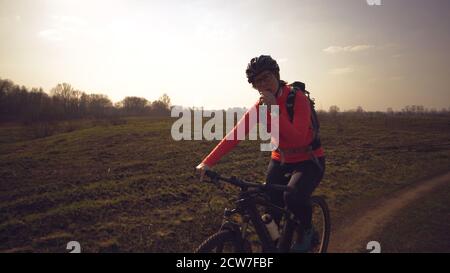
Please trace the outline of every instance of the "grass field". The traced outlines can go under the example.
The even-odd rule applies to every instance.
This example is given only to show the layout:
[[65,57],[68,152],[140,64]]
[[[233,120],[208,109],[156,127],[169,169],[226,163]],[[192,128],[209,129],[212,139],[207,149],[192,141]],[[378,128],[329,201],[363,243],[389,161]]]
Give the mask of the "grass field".
[[[100,121],[90,120],[59,124],[46,138],[39,132],[42,128],[8,124],[0,125],[0,251],[67,252],[66,243],[73,240],[80,242],[83,252],[191,252],[205,237],[218,229],[224,207],[232,207],[231,201],[237,190],[229,187],[221,190],[209,184],[202,184],[190,177],[193,169],[219,141],[173,141],[170,134],[173,118],[128,118],[120,121]],[[322,140],[327,158],[327,169],[325,177],[316,193],[325,195],[332,211],[332,219],[336,223],[352,211],[378,197],[406,186],[413,181],[448,170],[450,165],[450,117],[413,117],[365,116],[322,116]],[[215,169],[220,172],[237,175],[248,180],[263,181],[270,154],[260,152],[257,141],[242,141],[234,151],[222,159]]]

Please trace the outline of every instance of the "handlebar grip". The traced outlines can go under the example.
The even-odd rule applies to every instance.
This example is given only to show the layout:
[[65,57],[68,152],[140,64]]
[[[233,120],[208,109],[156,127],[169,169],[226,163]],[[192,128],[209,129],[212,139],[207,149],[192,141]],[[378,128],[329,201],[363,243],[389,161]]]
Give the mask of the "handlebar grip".
[[220,177],[219,174],[211,170],[205,170],[205,175],[212,179]]

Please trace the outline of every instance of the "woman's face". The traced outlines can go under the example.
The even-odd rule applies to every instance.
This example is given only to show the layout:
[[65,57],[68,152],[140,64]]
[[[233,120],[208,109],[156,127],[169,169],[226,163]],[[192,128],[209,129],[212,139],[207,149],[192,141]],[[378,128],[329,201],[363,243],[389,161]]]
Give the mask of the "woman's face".
[[269,92],[270,92],[274,95],[275,95],[278,89],[279,82],[276,76],[272,72],[268,71],[264,71],[262,72],[256,76],[253,82],[253,87],[259,91],[260,93],[264,91]]

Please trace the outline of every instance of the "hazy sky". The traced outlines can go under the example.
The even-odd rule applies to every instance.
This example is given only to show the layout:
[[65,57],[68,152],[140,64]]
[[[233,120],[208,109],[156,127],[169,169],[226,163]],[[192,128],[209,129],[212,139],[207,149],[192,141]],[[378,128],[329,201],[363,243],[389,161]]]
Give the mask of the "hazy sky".
[[170,96],[174,105],[203,106],[208,109],[250,106],[259,96],[246,81],[245,68],[250,58],[262,54],[270,54],[279,61],[282,79],[288,81],[301,80],[306,82],[319,108],[327,110],[330,105],[338,105],[343,111],[361,106],[367,110],[385,110],[389,107],[399,110],[405,106],[415,104],[439,109],[450,105],[450,0],[381,0],[382,6],[369,6],[366,0],[235,0],[200,0],[128,1],[66,0],[0,0],[0,78],[7,78],[27,87],[43,87],[46,92],[59,83],[67,82],[77,89],[90,93],[105,93],[115,102],[132,95],[154,100],[165,92]]

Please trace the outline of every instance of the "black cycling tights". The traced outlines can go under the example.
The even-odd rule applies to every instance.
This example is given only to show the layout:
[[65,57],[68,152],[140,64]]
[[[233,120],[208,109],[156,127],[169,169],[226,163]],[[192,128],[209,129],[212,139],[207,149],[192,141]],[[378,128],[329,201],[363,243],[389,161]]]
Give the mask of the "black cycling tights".
[[[287,163],[281,164],[279,161],[271,160],[268,166],[268,171],[266,180],[267,184],[279,184],[292,186],[295,190],[294,192],[284,192],[276,191],[269,194],[271,200],[276,206],[285,207],[285,205],[292,211],[301,222],[303,228],[308,229],[311,227],[312,211],[310,200],[311,195],[320,182],[323,177],[325,169],[325,158],[323,157],[318,158],[319,163],[322,167],[322,171],[315,162],[310,160],[296,163]],[[269,211],[278,224],[281,219],[281,214],[269,209]],[[286,175],[293,173],[290,177]]]

